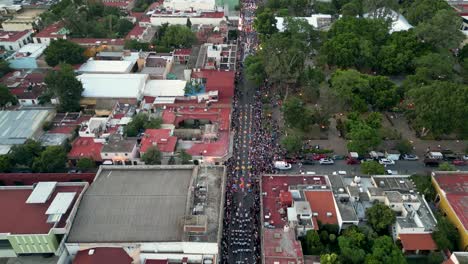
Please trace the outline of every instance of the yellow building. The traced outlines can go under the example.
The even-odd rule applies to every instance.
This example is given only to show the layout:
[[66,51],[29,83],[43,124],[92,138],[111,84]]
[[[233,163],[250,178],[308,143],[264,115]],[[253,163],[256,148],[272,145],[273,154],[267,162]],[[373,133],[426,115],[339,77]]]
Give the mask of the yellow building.
[[468,171],[464,172],[432,172],[432,183],[437,193],[436,202],[439,208],[456,227],[460,235],[460,249],[464,250],[468,250]]

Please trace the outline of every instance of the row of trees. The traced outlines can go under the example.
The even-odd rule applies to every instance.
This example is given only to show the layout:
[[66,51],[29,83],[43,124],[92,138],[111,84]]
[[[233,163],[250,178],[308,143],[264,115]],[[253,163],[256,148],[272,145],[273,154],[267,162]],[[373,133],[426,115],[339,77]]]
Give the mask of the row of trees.
[[52,6],[49,11],[46,12],[41,15],[42,20],[45,25],[48,25],[57,21],[64,21],[66,28],[70,31],[71,37],[111,38],[122,38],[133,28],[133,24],[128,20],[124,18],[121,18],[123,14],[118,8],[105,6],[100,2],[91,2],[79,0],[64,0]]
[[28,140],[22,145],[16,145],[12,147],[9,154],[0,156],[0,172],[10,172],[13,168],[30,170],[34,172],[63,172],[66,170],[67,154],[65,147],[59,146],[51,146],[43,148],[39,142],[32,140]]

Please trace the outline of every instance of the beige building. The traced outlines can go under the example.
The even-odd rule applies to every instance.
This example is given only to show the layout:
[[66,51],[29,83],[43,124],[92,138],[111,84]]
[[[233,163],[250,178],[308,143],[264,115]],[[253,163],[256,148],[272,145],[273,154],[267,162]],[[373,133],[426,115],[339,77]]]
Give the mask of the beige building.
[[14,15],[13,18],[7,20],[2,23],[2,26],[3,30],[8,31],[15,31],[34,30],[37,25],[40,19],[39,15],[46,11],[45,10],[39,9],[25,9]]

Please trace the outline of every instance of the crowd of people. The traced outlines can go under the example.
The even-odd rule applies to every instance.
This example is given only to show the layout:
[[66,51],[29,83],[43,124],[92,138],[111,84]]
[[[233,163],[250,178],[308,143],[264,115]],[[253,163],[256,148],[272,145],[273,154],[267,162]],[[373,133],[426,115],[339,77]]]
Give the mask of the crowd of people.
[[[236,89],[233,101],[232,128],[235,134],[234,139],[233,153],[230,159],[225,162],[228,174],[224,212],[223,235],[221,245],[221,263],[251,264],[261,262],[260,189],[260,178],[263,174],[275,172],[273,165],[274,157],[280,155],[281,150],[279,146],[277,136],[278,126],[270,115],[266,115],[263,110],[265,100],[264,96],[270,88],[267,79],[261,86],[254,89],[241,89],[245,83],[243,73],[243,61],[248,55],[253,54],[258,46],[258,39],[256,33],[252,30],[252,26],[256,5],[256,0],[244,0],[241,4],[241,28],[238,40],[240,49],[237,65],[236,80]],[[272,101],[272,105],[277,105]]]

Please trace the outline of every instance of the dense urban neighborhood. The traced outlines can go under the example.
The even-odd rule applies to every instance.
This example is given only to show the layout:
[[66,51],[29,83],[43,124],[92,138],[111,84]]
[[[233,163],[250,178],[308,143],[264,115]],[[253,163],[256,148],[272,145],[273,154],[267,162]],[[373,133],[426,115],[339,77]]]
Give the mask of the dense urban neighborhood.
[[468,264],[468,44],[468,2],[461,0],[46,0],[0,0],[0,211],[0,264],[316,264]]

